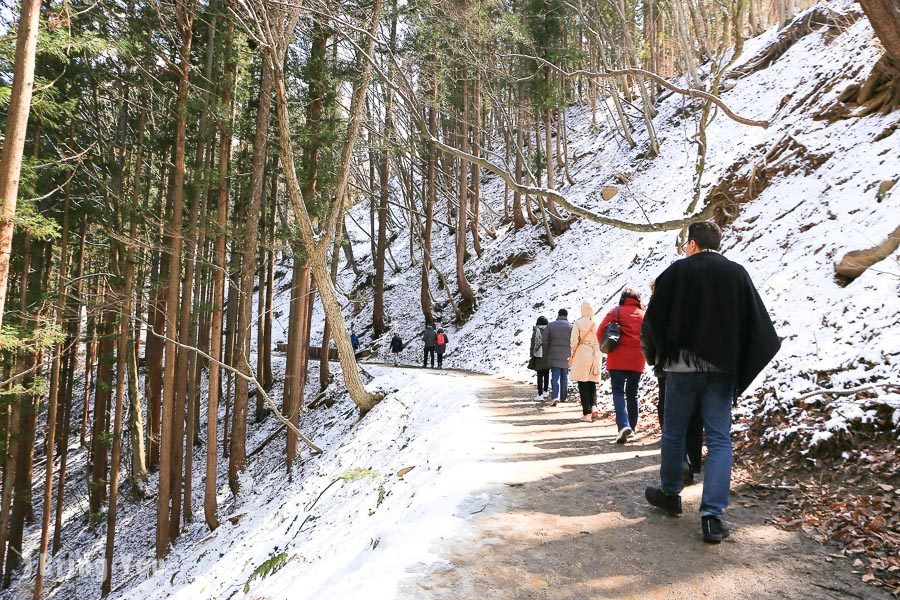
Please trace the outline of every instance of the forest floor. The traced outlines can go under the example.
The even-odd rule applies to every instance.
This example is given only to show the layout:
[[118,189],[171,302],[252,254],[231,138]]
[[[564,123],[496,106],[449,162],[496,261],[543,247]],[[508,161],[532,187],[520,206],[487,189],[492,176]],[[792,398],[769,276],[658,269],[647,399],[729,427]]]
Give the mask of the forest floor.
[[[680,518],[671,518],[646,505],[643,488],[658,481],[659,438],[654,434],[639,435],[625,446],[614,444],[615,425],[607,418],[589,424],[578,421],[581,413],[577,395],[553,408],[534,401],[534,388],[489,376],[457,371],[444,371],[447,378],[467,378],[476,389],[490,425],[485,430],[492,453],[483,459],[489,466],[491,486],[470,495],[456,510],[469,523],[465,533],[434,542],[440,561],[415,565],[397,595],[406,598],[725,598],[888,598],[887,592],[864,585],[837,548],[816,543],[799,532],[779,530],[771,523],[778,506],[770,501],[758,499],[750,487],[733,483],[731,505],[726,516],[732,535],[718,546],[701,542],[698,509],[702,484],[690,486],[683,491],[684,513]],[[643,414],[643,422],[655,421],[655,414]]]

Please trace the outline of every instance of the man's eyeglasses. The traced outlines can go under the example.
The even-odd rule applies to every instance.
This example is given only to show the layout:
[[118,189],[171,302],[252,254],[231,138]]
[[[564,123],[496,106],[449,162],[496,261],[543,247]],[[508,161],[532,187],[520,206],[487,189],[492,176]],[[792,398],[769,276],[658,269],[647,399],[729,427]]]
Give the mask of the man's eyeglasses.
[[679,248],[682,253],[685,253],[688,246],[692,240],[687,240],[681,244],[680,243]]

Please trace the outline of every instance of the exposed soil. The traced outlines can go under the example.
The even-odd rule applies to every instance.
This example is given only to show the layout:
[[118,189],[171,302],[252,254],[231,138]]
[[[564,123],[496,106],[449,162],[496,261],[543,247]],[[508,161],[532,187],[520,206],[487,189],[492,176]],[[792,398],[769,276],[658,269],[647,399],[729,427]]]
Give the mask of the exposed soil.
[[[698,508],[702,483],[683,491],[684,513],[680,518],[669,517],[648,506],[643,497],[644,486],[658,482],[659,437],[648,435],[622,446],[614,444],[615,427],[608,418],[589,424],[580,422],[580,403],[571,400],[552,408],[533,402],[534,388],[481,375],[448,372],[447,377],[467,377],[480,389],[488,419],[491,455],[483,458],[490,467],[492,485],[471,495],[457,510],[471,525],[465,533],[439,542],[435,550],[443,560],[414,567],[399,591],[402,598],[584,599],[593,598],[889,598],[886,592],[866,586],[852,572],[851,564],[832,547],[820,545],[799,533],[779,530],[768,522],[776,507],[753,496],[751,491],[733,484],[731,505],[726,516],[732,535],[720,545],[705,544],[700,537]],[[610,402],[608,387],[601,389],[601,402]],[[655,414],[644,414],[642,420],[655,420]]]

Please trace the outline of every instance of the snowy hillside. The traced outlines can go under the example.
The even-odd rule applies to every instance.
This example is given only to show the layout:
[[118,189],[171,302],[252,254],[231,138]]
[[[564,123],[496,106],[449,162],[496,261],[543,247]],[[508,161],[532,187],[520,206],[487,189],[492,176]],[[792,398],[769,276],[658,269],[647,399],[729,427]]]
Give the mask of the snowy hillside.
[[[708,149],[702,196],[722,189],[740,203],[740,213],[723,238],[723,254],[747,267],[770,311],[784,344],[780,353],[750,391],[740,413],[754,418],[781,415],[763,434],[772,441],[793,440],[814,445],[847,428],[880,419],[882,429],[900,426],[900,266],[896,252],[844,288],[834,277],[833,263],[848,252],[880,244],[898,225],[900,185],[879,199],[879,184],[900,177],[899,114],[830,121],[816,116],[835,104],[837,96],[848,84],[864,78],[880,53],[866,18],[845,18],[847,29],[823,28],[803,37],[770,67],[738,80],[721,97],[737,115],[772,122],[768,129],[737,124],[720,113],[707,129]],[[533,375],[526,368],[531,327],[539,314],[552,319],[560,307],[574,315],[584,299],[606,313],[624,286],[636,287],[647,299],[649,282],[676,258],[676,231],[646,235],[580,221],[558,238],[554,251],[541,241],[542,226],[529,226],[518,232],[503,224],[496,240],[484,237],[485,255],[467,261],[467,274],[479,298],[475,315],[456,330],[448,307],[442,315],[451,340],[447,364],[527,380]],[[640,158],[647,142],[637,137],[638,147],[630,151],[607,123],[594,133],[588,106],[573,106],[568,110],[570,170],[575,183],[560,190],[572,202],[612,217],[635,222],[683,218],[691,199],[697,146],[689,141],[695,132],[701,104],[672,94],[660,104],[656,125],[662,151],[657,159]],[[419,269],[407,269],[408,257],[402,238],[392,252],[403,268],[388,283],[388,316],[405,339],[417,338],[423,324],[418,301]],[[809,410],[795,406],[792,399],[821,386],[842,390],[870,382],[893,385],[891,389],[879,388],[825,402],[818,396]],[[435,261],[453,283],[453,239],[442,229],[436,237]],[[483,176],[482,191],[487,202],[502,213],[503,183],[493,175]],[[735,70],[773,41],[778,32],[772,30],[747,42]],[[372,314],[369,304],[355,318],[357,332],[364,332]],[[619,194],[605,203],[598,193],[604,184],[619,187]],[[357,256],[368,253],[368,240],[357,230]],[[420,359],[421,343],[404,352],[411,364]],[[853,4],[832,3],[831,10],[853,13]],[[638,137],[645,130],[635,118]],[[357,222],[366,223],[361,206]],[[748,194],[746,180],[756,178]],[[433,291],[439,302],[446,291]],[[378,342],[385,348],[390,336]],[[345,278],[345,290],[354,284]],[[644,387],[654,385],[647,376]]]
[[[833,121],[816,116],[835,104],[844,87],[865,77],[880,54],[866,18],[848,19],[846,29],[824,28],[806,35],[769,67],[730,82],[722,98],[738,115],[771,121],[768,129],[739,125],[719,113],[709,126],[703,198],[715,189],[734,194],[740,212],[725,233],[722,253],[748,268],[784,341],[781,352],[742,399],[738,429],[767,443],[807,452],[850,431],[867,428],[896,441],[900,430],[900,263],[896,252],[846,286],[835,279],[833,263],[848,252],[877,245],[900,223],[900,185],[879,196],[881,183],[900,179],[900,112]],[[153,563],[154,498],[125,504],[120,513],[114,598],[392,598],[400,581],[434,559],[432,542],[465,525],[455,509],[481,483],[479,436],[461,431],[461,424],[479,421],[472,382],[411,369],[395,371],[365,364],[369,388],[387,391],[386,399],[360,422],[353,404],[342,396],[326,409],[305,412],[300,428],[326,451],[318,458],[303,447],[293,482],[285,476],[283,435],[251,459],[242,495],[236,501],[223,483],[218,496],[223,525],[211,534],[202,519],[202,482],[195,482],[195,517],[164,564]],[[445,365],[530,382],[527,347],[534,319],[566,307],[573,316],[584,299],[605,313],[626,285],[649,297],[648,283],[677,257],[674,231],[645,235],[577,220],[551,251],[538,224],[517,231],[483,211],[482,216],[497,232],[496,239],[484,237],[484,254],[478,259],[472,249],[465,269],[478,297],[477,309],[463,325],[454,325],[444,290],[433,275],[432,288],[450,344]],[[570,172],[575,183],[559,190],[573,203],[629,222],[683,218],[692,197],[696,145],[691,143],[702,104],[671,94],[659,103],[655,121],[662,155],[645,159],[646,137],[639,119],[634,119],[637,148],[628,149],[599,110],[600,128],[592,132],[590,107],[576,105],[568,109]],[[49,565],[50,598],[97,597],[105,529],[87,526],[83,496],[66,507],[66,550]],[[410,264],[409,240],[400,235],[391,250],[400,271],[387,274],[386,310],[389,327],[411,342],[400,357],[409,366],[421,361],[420,266]],[[370,295],[365,303],[346,302],[348,317],[365,346],[373,345],[383,358],[391,335],[371,340],[371,291],[346,268],[339,274],[339,290]],[[436,226],[432,256],[455,292],[453,236]],[[277,285],[275,343],[286,339],[289,267]],[[373,272],[366,230],[353,226],[349,232],[362,273]],[[498,176],[483,174],[484,201],[502,214],[504,186]],[[778,33],[773,30],[748,41],[735,69],[768,45]],[[248,448],[257,448],[278,426],[271,418],[261,427],[252,427]],[[26,570],[2,598],[27,597],[32,573]],[[877,384],[848,395],[800,397],[819,388],[850,389]],[[368,206],[355,206],[348,223],[368,224]],[[84,469],[85,452],[72,450],[70,470]],[[321,337],[322,315],[317,304],[312,335],[315,344]],[[27,528],[26,547],[36,548],[40,525]],[[311,365],[308,399],[318,391],[317,365]],[[604,185],[616,185],[620,193],[607,202],[598,193]],[[656,382],[646,374],[641,391],[653,395]],[[607,382],[599,394],[605,409],[612,405]],[[838,12],[855,11],[851,2],[830,4]],[[203,473],[203,452],[196,453],[195,473]],[[284,373],[284,356],[275,356],[276,373]],[[280,404],[281,380],[272,393]],[[156,490],[156,474],[146,488]]]

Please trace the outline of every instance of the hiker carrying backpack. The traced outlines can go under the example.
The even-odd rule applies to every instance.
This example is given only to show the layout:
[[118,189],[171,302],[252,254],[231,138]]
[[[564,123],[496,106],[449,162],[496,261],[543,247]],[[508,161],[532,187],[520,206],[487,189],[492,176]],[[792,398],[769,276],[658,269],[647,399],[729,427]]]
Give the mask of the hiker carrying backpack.
[[439,329],[437,333],[436,340],[436,347],[438,363],[438,368],[442,368],[443,358],[447,345],[448,341],[448,337],[446,333],[443,329]]

